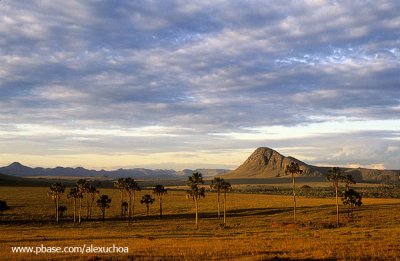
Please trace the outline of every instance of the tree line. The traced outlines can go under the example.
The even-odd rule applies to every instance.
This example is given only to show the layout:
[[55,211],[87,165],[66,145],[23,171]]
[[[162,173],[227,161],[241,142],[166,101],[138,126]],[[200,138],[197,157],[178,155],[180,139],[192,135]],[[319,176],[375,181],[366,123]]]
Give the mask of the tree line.
[[[112,199],[107,195],[101,195],[98,189],[85,179],[79,179],[74,186],[70,188],[67,194],[67,198],[73,200],[73,223],[82,223],[83,201],[86,200],[86,220],[92,219],[92,211],[95,201],[102,214],[103,222],[105,219],[106,211],[110,206]],[[342,203],[348,207],[348,217],[352,216],[354,208],[362,205],[362,198],[361,194],[350,188],[350,184],[355,184],[353,177],[347,174],[343,174],[339,167],[334,167],[329,170],[327,179],[332,182],[335,191],[336,205],[336,225],[339,226],[339,183],[345,183],[345,190],[342,195]],[[127,219],[129,224],[134,219],[135,207],[135,197],[137,192],[141,190],[141,186],[132,178],[120,178],[114,182],[114,187],[120,191],[120,219]],[[188,179],[186,183],[188,188],[186,191],[187,198],[192,200],[194,204],[195,216],[195,225],[198,229],[199,211],[199,201],[205,197],[206,191],[203,178],[201,173],[196,171]],[[232,187],[230,183],[219,177],[215,177],[211,182],[210,189],[217,192],[217,218],[221,219],[221,194],[223,194],[223,226],[226,227],[227,197],[227,193],[231,191]],[[60,206],[60,198],[65,192],[66,187],[62,183],[58,182],[50,186],[48,194],[54,203],[54,216],[57,224],[64,213],[67,210],[65,206]],[[293,162],[285,167],[285,173],[291,175],[292,179],[293,201],[293,219],[296,223],[296,176],[303,172],[298,163]],[[162,185],[156,185],[152,190],[153,194],[157,199],[159,203],[159,217],[163,218],[163,198],[167,193],[167,189]],[[144,194],[140,201],[146,208],[146,215],[148,215],[150,206],[157,200],[149,194]],[[0,218],[3,212],[10,209],[5,201],[0,200]]]
[[[349,188],[351,184],[356,184],[356,183],[351,174],[344,174],[339,167],[334,167],[328,170],[327,180],[332,182],[335,191],[336,207],[336,225],[338,228],[340,224],[339,219],[339,183],[345,183],[345,190],[342,196],[342,200],[343,204],[347,206],[348,210],[348,214],[349,218],[353,213],[353,209],[357,206],[362,206],[362,195],[354,190]],[[293,200],[293,218],[296,223],[296,193],[295,180],[296,174],[300,175],[303,171],[300,167],[298,163],[293,162],[285,167],[285,171],[286,175],[290,173],[292,178]]]

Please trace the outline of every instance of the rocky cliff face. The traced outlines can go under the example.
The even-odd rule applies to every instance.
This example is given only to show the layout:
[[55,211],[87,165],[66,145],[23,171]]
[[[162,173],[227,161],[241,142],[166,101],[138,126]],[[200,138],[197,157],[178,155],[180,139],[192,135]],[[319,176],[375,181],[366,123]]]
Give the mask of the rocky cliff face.
[[256,149],[244,163],[235,170],[231,172],[224,176],[228,178],[239,178],[244,177],[248,178],[250,177],[259,178],[274,177],[285,176],[285,170],[286,166],[294,162],[299,164],[305,175],[311,174],[312,171],[308,165],[294,158],[290,157],[286,157],[274,150],[266,147],[261,147]]

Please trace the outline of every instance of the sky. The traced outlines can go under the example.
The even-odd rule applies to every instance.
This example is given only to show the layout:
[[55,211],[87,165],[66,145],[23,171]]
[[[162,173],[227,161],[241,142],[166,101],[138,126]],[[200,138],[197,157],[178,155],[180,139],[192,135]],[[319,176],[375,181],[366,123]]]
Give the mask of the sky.
[[309,0],[278,1],[200,0],[121,1],[0,0],[0,166],[18,161],[25,165],[46,167],[63,166],[112,169],[137,167],[181,169],[188,168],[236,168],[258,147],[269,147],[313,165],[400,169],[400,12],[400,0],[351,1]]

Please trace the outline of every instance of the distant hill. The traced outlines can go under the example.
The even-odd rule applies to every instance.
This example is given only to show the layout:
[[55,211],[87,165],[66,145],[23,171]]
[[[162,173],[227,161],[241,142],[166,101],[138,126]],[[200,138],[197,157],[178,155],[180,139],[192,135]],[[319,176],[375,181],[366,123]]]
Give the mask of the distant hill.
[[2,174],[0,172],[0,186],[48,186],[54,182],[55,181],[51,181],[43,179],[35,179],[25,178],[8,175]]
[[[293,162],[298,163],[303,172],[302,176],[324,176],[328,173],[329,167],[322,167],[310,165],[292,157],[287,157],[272,149],[265,147],[260,147],[253,152],[244,163],[234,170],[222,176],[227,179],[250,178],[264,178],[281,177],[286,176],[285,170],[285,166]],[[358,181],[398,182],[399,180],[400,170],[377,170],[361,168],[342,168],[343,171],[350,174]]]
[[[21,177],[61,177],[59,176],[68,177],[107,177],[111,178],[130,177],[138,179],[150,180],[151,179],[185,179],[194,171],[189,169],[181,171],[177,171],[170,169],[157,169],[155,170],[143,168],[121,169],[108,171],[104,170],[91,170],[80,167],[74,168],[66,167],[44,168],[39,167],[33,168],[25,166],[18,162],[15,162],[7,166],[0,168],[0,172],[9,175]],[[230,170],[223,169],[198,169],[206,177],[224,174]]]

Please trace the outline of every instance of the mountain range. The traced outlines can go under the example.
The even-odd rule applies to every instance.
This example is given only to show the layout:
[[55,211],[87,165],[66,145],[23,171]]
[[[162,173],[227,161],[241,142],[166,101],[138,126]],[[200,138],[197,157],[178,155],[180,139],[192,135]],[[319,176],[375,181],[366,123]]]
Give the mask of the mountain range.
[[[245,162],[236,169],[222,176],[227,179],[254,178],[267,178],[288,176],[285,172],[285,167],[293,162],[299,164],[299,168],[303,170],[302,176],[324,176],[328,174],[330,167],[323,167],[310,165],[292,157],[287,157],[272,149],[265,147],[260,147],[255,150],[248,158]],[[399,182],[400,170],[381,170],[361,168],[340,168],[347,174],[351,174],[356,181],[383,182]]]
[[[138,179],[149,180],[161,179],[168,180],[184,180],[195,171],[201,172],[205,178],[210,178],[218,176],[228,179],[276,178],[288,176],[285,172],[285,167],[293,162],[298,163],[303,172],[301,175],[305,177],[322,177],[327,175],[330,167],[316,166],[311,165],[292,157],[287,157],[272,149],[265,147],[260,147],[255,150],[247,159],[243,164],[233,171],[225,169],[198,169],[194,170],[188,169],[178,171],[170,169],[153,169],[140,168],[109,170],[91,170],[80,167],[74,168],[66,167],[44,168],[39,167],[33,168],[22,165],[21,163],[15,162],[7,166],[0,168],[0,173],[13,176],[22,177],[43,177],[47,178],[56,177],[100,177],[113,179],[123,177],[130,177]],[[399,182],[400,170],[381,170],[361,168],[341,168],[346,174],[350,174],[354,177],[356,181],[375,182]]]
[[[33,168],[25,166],[18,162],[15,162],[7,166],[0,168],[0,173],[21,177],[61,177],[59,176],[68,177],[104,177],[111,178],[130,177],[138,179],[185,179],[194,171],[189,169],[185,169],[181,171],[177,171],[170,169],[155,169],[155,170],[143,168],[108,170],[93,170],[80,167],[73,168],[69,167],[63,167],[47,168],[37,167]],[[196,169],[206,177],[211,177],[217,175],[221,175],[229,171],[225,169]]]

